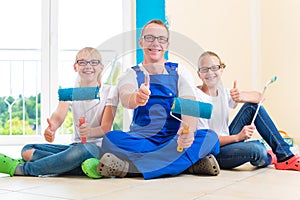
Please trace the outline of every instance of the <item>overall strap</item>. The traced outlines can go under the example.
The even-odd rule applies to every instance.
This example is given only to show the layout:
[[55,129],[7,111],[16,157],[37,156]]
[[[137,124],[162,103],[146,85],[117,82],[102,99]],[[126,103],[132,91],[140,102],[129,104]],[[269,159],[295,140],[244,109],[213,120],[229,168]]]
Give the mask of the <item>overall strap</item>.
[[[138,65],[131,67],[136,73],[137,75],[138,86],[139,88],[141,84],[144,83],[145,79],[143,71],[142,71]],[[165,65],[165,67],[167,71],[170,75],[177,75],[177,73],[178,63],[166,62]]]
[[170,75],[174,75],[177,74],[178,63],[166,62],[165,65],[166,70],[167,70]]

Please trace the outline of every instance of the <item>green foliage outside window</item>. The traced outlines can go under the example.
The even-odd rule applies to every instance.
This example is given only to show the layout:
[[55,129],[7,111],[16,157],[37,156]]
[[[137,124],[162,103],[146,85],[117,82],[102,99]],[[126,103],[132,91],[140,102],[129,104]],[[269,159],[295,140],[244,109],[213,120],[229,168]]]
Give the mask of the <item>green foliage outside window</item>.
[[[38,95],[36,100],[36,96],[31,96],[28,98],[22,98],[21,94],[18,98],[8,97],[0,97],[0,135],[10,135],[11,131],[13,135],[23,135],[23,128],[25,135],[31,135],[36,134],[36,121],[38,124],[39,128],[41,124],[40,113],[41,107],[40,100],[41,94]],[[74,131],[73,124],[73,120],[71,111],[69,111],[64,122],[62,126],[58,131],[58,133],[67,134],[72,134]],[[121,130],[123,126],[123,115],[122,117],[123,110],[121,106],[118,106],[118,108],[113,125],[113,130]],[[119,62],[114,69],[110,73],[110,81],[107,81],[108,84],[116,85],[117,79],[121,70]],[[44,130],[43,129],[38,131],[38,134],[43,134]],[[9,109],[9,105],[11,105],[11,110]],[[12,120],[10,122],[10,116]],[[24,123],[22,122],[24,117]],[[36,116],[38,119],[36,120]]]
[[[20,95],[18,98],[8,97],[9,98],[4,97],[0,97],[0,135],[10,135],[10,132],[12,132],[12,135],[23,135],[23,128],[26,135],[31,135],[35,133],[36,123],[36,102],[38,103],[38,113],[40,113],[40,95],[38,95],[37,102],[35,96],[32,96],[23,100]],[[38,124],[40,124],[40,117],[38,117]],[[24,116],[22,115],[24,110]],[[24,119],[24,125],[23,122],[23,117]],[[11,105],[11,108],[8,106]],[[11,117],[11,122],[10,120]]]

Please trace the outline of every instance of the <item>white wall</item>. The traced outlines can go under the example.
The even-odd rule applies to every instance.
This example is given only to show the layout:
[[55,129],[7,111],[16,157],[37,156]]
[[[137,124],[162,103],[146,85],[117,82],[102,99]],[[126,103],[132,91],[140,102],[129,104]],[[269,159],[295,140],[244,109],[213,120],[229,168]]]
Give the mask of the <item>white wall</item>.
[[[290,135],[295,138],[297,143],[300,144],[300,129],[297,124],[298,120],[298,113],[300,113],[298,81],[298,74],[300,73],[299,60],[300,30],[299,26],[300,22],[300,0],[228,0],[186,0],[182,1],[176,0],[166,0],[166,12],[169,22],[171,30],[181,33],[190,38],[200,45],[203,49],[217,52],[227,66],[223,76],[223,82],[225,86],[232,87],[234,79],[238,80],[238,88],[249,90],[262,90],[266,82],[276,74],[278,80],[270,86],[266,92],[266,100],[264,104],[278,128],[286,131]],[[236,113],[232,112],[232,116]]]

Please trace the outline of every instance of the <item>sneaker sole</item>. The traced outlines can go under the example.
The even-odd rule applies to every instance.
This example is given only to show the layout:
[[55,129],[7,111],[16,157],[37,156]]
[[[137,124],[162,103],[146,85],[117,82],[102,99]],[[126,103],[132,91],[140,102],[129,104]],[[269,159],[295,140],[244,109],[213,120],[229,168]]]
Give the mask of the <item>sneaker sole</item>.
[[129,167],[129,163],[120,159],[114,155],[110,153],[106,153],[101,157],[100,162],[97,167],[97,172],[101,174],[106,177],[125,177],[128,171]]
[[217,175],[220,173],[220,168],[217,161],[213,155],[211,154],[209,154],[209,155],[205,157],[193,165],[192,168],[193,172],[197,174],[203,174],[216,176]]

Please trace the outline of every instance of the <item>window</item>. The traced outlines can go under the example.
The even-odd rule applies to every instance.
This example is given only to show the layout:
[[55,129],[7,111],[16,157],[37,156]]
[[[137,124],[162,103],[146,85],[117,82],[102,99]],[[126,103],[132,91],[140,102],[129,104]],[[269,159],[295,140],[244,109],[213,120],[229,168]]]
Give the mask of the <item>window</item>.
[[23,1],[21,0],[1,1],[0,14],[0,24],[1,28],[0,47],[0,65],[1,71],[0,78],[0,113],[1,117],[0,124],[0,135],[18,135],[33,134],[37,133],[40,115],[39,110],[39,105],[40,84],[41,77],[39,76],[41,68],[40,58],[41,40],[41,1],[29,0]]
[[[1,19],[8,19],[0,21],[1,28],[0,49],[0,67],[2,71],[0,75],[0,109],[1,113],[0,128],[0,135],[15,135],[41,134],[41,128],[46,127],[46,120],[56,107],[58,98],[56,90],[60,87],[73,87],[75,82],[75,74],[72,67],[74,62],[75,56],[78,50],[86,46],[97,47],[115,35],[122,33],[126,24],[123,16],[125,11],[130,16],[131,9],[128,9],[129,0],[113,0],[109,1],[99,0],[45,0],[41,1],[31,0],[13,0],[1,2],[0,13]],[[102,55],[108,68],[106,74],[110,73],[111,66],[116,64],[116,52],[109,49],[100,49]]]

